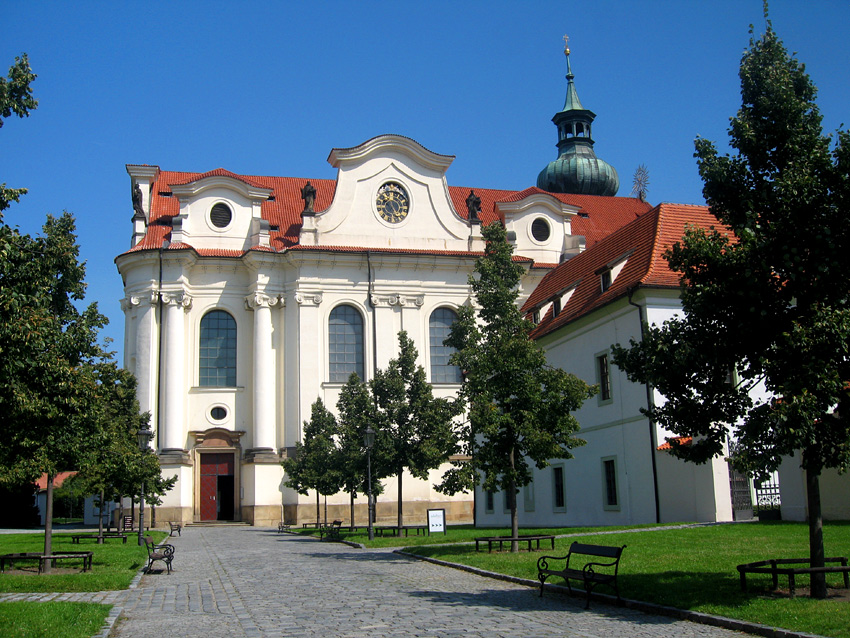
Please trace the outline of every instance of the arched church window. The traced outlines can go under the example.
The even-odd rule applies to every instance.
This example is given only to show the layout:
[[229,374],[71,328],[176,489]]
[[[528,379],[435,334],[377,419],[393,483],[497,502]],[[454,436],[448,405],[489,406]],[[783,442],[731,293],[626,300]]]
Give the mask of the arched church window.
[[221,310],[214,310],[205,314],[200,323],[200,364],[199,385],[207,387],[236,387],[236,359],[237,337],[236,322],[230,314]]
[[438,308],[432,312],[429,323],[431,383],[460,383],[462,380],[460,367],[449,364],[449,359],[456,349],[450,346],[444,345],[444,341],[448,337],[452,325],[458,318],[456,313],[451,308]]
[[332,310],[329,320],[329,382],[347,382],[352,372],[357,374],[361,380],[365,379],[364,370],[363,318],[357,309],[349,305],[340,305]]

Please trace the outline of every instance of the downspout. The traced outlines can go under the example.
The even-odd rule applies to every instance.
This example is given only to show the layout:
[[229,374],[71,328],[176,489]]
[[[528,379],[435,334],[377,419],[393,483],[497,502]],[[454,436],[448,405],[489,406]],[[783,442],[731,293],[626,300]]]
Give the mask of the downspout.
[[[658,478],[656,457],[657,449],[657,445],[654,420],[648,416],[651,459],[653,482],[656,523],[660,523],[660,509],[658,485]],[[628,290],[628,303],[638,309],[641,332],[641,341],[643,342],[646,336],[647,322],[646,311],[645,307],[632,301],[632,296],[637,287],[636,285]],[[650,383],[645,383],[647,410],[654,409],[653,389]]]
[[[371,262],[371,251],[367,250],[366,253],[367,258],[368,280],[368,303],[371,310],[372,322],[372,329],[373,371],[373,375],[378,369],[377,344],[376,306],[373,300],[373,282]],[[369,496],[367,508],[368,516],[368,522],[371,524],[375,522],[376,516],[376,504],[374,501],[377,495],[372,495],[371,484],[368,487],[370,496]],[[375,399],[376,407],[377,409],[377,399]],[[364,377],[367,372],[364,369]],[[367,480],[371,481],[371,477]],[[367,380],[363,379],[364,383]]]
[[162,392],[161,387],[162,365],[163,327],[162,291],[163,271],[163,251],[169,243],[164,239],[159,249],[159,267],[157,297],[157,322],[158,334],[157,357],[156,388],[156,448],[158,452],[161,448],[161,440],[160,435],[161,427],[161,402]]

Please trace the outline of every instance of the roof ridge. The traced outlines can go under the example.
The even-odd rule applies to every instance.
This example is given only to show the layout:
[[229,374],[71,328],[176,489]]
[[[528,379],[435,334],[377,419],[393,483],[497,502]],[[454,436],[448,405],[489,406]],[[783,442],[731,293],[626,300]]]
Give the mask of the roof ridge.
[[656,211],[655,231],[653,235],[652,245],[649,254],[649,263],[645,274],[637,281],[641,284],[646,283],[651,277],[654,272],[656,264],[656,254],[662,233],[662,207],[665,204],[658,204],[654,209],[644,216],[648,216]]

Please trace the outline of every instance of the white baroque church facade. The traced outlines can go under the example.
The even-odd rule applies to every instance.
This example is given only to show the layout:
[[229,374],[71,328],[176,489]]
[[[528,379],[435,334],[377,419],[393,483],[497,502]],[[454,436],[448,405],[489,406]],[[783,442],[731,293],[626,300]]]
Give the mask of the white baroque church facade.
[[[137,375],[140,407],[149,413],[163,473],[179,479],[158,510],[159,520],[242,520],[258,525],[315,519],[315,500],[287,490],[280,461],[300,440],[303,423],[317,397],[333,409],[340,389],[352,371],[367,380],[396,354],[397,332],[406,330],[416,345],[437,396],[453,396],[460,388],[460,371],[447,364],[448,350],[442,344],[457,307],[471,303],[468,278],[483,248],[480,227],[499,218],[509,231],[518,261],[524,265],[523,300],[554,265],[650,207],[638,199],[549,193],[533,187],[521,192],[449,187],[445,174],[453,158],[431,152],[412,139],[384,134],[353,148],[331,150],[329,161],[339,172],[336,181],[237,175],[223,169],[202,173],[174,172],[147,165],[127,165],[134,192],[133,246],[115,259],[125,285],[125,365]],[[472,496],[445,497],[434,492],[431,483],[405,477],[405,510],[416,514],[428,507],[445,507],[449,521],[472,519]],[[378,502],[378,516],[395,514],[395,502]],[[347,496],[330,499],[340,513],[347,512]]]

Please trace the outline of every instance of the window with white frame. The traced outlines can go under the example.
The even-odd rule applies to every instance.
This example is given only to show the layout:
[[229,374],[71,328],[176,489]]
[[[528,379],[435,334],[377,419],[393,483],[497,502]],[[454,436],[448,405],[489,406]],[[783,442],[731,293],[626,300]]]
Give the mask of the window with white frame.
[[236,387],[237,350],[237,330],[236,321],[228,312],[221,310],[214,310],[205,314],[200,322],[199,339],[199,386],[206,387]]
[[365,380],[364,367],[364,341],[363,318],[357,309],[349,305],[340,305],[333,309],[330,315],[328,328],[329,342],[329,382],[347,382],[352,373],[356,373],[361,380]]
[[565,478],[563,465],[554,465],[552,468],[552,479],[553,509],[554,512],[566,512],[565,486]]
[[460,368],[449,363],[450,357],[456,352],[456,348],[443,344],[449,335],[452,324],[458,319],[457,315],[451,308],[436,308],[431,314],[429,321],[431,383],[461,383],[462,377]]
[[607,403],[612,401],[612,394],[609,355],[608,351],[595,355],[597,383],[599,386],[598,400],[600,404]]
[[602,459],[603,497],[603,509],[616,511],[620,509],[620,503],[618,490],[617,469],[616,457],[607,457]]

